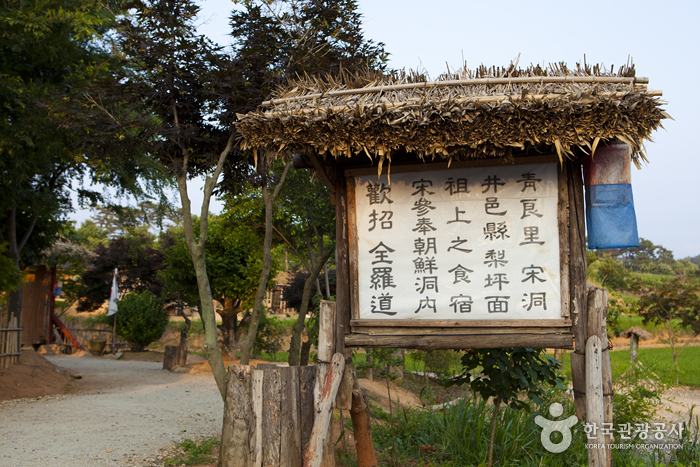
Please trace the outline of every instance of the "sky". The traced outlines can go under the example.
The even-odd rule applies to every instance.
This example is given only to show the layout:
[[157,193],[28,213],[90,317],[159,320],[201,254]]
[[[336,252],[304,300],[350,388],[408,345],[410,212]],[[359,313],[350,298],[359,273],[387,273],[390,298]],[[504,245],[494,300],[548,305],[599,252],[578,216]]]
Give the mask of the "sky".
[[[664,128],[652,134],[653,142],[645,142],[649,163],[640,170],[633,168],[633,190],[639,235],[673,251],[676,259],[700,254],[700,186],[700,146],[693,144],[700,129],[700,97],[694,80],[700,75],[700,29],[696,26],[700,15],[700,1],[597,1],[575,2],[549,1],[465,1],[361,0],[357,3],[362,14],[365,37],[385,44],[390,68],[407,68],[425,70],[433,79],[448,69],[461,67],[464,60],[471,70],[482,64],[506,66],[519,57],[519,66],[564,62],[572,66],[584,59],[590,64],[599,63],[617,69],[631,59],[635,64],[638,76],[649,77],[649,89],[664,91],[662,99],[669,103],[664,107],[674,120],[663,121]],[[199,30],[221,45],[229,45],[228,17],[234,5],[230,0],[203,0]],[[190,191],[195,206],[201,206],[200,188],[194,185]],[[214,203],[211,212],[221,210],[221,203]]]

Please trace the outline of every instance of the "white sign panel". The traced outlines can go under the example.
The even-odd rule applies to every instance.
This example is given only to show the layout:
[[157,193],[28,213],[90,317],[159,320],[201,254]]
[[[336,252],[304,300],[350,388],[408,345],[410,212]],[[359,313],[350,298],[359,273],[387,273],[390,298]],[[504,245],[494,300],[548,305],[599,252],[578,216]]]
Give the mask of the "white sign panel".
[[466,320],[561,319],[559,240],[557,209],[558,196],[556,163],[544,163],[390,174],[390,183],[385,173],[378,179],[376,175],[355,176],[355,188],[360,319],[462,319]]

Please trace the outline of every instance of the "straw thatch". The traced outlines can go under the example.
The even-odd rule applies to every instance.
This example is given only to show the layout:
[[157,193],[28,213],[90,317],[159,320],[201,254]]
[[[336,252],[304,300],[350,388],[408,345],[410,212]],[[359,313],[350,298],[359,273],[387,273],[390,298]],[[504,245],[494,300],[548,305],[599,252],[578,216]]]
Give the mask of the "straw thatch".
[[378,157],[381,163],[397,151],[413,152],[420,158],[453,160],[511,156],[515,152],[530,150],[556,151],[560,158],[572,157],[575,147],[590,153],[599,142],[617,138],[631,146],[635,163],[645,159],[643,143],[668,115],[661,107],[660,92],[646,90],[647,79],[635,77],[634,66],[624,66],[617,71],[579,65],[571,71],[562,63],[545,68],[533,65],[524,71],[515,67],[465,70],[443,76],[430,83],[424,76],[405,72],[386,74],[367,72],[362,75],[318,78],[308,77],[299,78],[276,90],[271,101],[266,101],[259,110],[239,116],[238,130],[242,137],[242,147],[268,158],[311,152],[339,157]]
[[639,327],[635,326],[625,331],[620,334],[621,337],[628,338],[632,336],[632,335],[636,335],[643,340],[647,340],[653,337],[653,335],[647,331]]

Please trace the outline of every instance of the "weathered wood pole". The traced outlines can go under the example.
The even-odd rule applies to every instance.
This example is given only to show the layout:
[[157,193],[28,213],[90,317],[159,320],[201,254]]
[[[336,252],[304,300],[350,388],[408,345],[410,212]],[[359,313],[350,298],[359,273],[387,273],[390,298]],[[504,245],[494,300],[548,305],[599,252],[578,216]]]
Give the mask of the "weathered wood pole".
[[350,236],[348,216],[349,205],[355,201],[348,195],[347,180],[344,174],[343,167],[339,166],[336,170],[336,181],[334,185],[336,214],[336,287],[337,305],[335,342],[335,351],[343,354],[347,362],[345,373],[335,405],[337,409],[350,410],[352,403],[352,394],[353,382],[350,376],[352,362],[350,349],[345,349],[345,335],[350,333],[351,304],[350,245]]
[[341,353],[337,353],[332,357],[331,367],[324,382],[321,397],[316,416],[310,441],[304,456],[303,467],[325,467],[334,466],[334,461],[330,465],[327,460],[326,451],[330,450],[334,459],[333,444],[329,445],[328,440],[333,438],[329,435],[330,426],[330,422],[332,418],[333,407],[342,378],[345,367],[345,359]]
[[601,354],[602,356],[602,347],[600,339],[597,335],[589,336],[586,348],[586,408],[587,422],[593,426],[593,436],[588,437],[587,443],[594,445],[588,449],[588,463],[589,467],[607,467],[605,446],[606,440],[603,434],[604,411],[603,406],[603,389],[602,378],[603,368]]
[[586,289],[587,269],[586,258],[584,197],[582,168],[580,159],[574,159],[565,161],[567,186],[569,230],[569,268],[570,310],[572,322],[572,331],[575,341],[575,350],[570,354],[576,414],[579,420],[586,420],[586,411],[585,388],[586,384],[585,367],[585,351],[587,339],[587,293]]
[[[609,293],[607,289],[595,287],[589,287],[587,307],[588,313],[587,334],[590,336],[596,335],[600,339],[602,347],[601,352],[602,371],[603,405],[604,422],[608,427],[612,427],[613,421],[612,399],[613,397],[613,386],[609,348],[609,343],[607,335],[607,306]],[[612,467],[612,451],[608,450],[606,458],[608,467]],[[607,444],[611,444],[613,442],[612,433],[605,438]]]
[[357,456],[357,463],[358,467],[376,467],[378,464],[375,455],[371,430],[368,404],[366,402],[360,388],[357,378],[354,378],[354,382],[352,396],[352,401],[351,416]]
[[[337,306],[336,302],[328,301],[321,301],[319,312],[319,328],[317,356],[317,373],[314,394],[315,407],[319,408],[319,406],[332,359],[335,353],[335,349],[337,342],[336,336],[337,328]],[[327,436],[325,440],[325,448],[321,451],[323,454],[323,467],[333,467],[335,464],[335,456],[333,450],[333,441],[332,436]]]

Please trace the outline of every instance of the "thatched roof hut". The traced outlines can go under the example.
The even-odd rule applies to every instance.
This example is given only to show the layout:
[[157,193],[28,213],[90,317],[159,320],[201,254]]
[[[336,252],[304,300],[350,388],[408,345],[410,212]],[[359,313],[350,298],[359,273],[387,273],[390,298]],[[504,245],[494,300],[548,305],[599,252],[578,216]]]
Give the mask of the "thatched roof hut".
[[318,78],[305,77],[294,80],[274,92],[271,100],[265,102],[258,111],[239,116],[238,130],[242,136],[242,146],[254,150],[263,157],[286,156],[311,152],[336,158],[348,157],[379,158],[380,165],[397,153],[411,153],[422,159],[462,160],[511,156],[518,153],[556,152],[560,158],[572,157],[577,147],[588,153],[600,142],[617,138],[630,146],[636,164],[645,159],[643,143],[668,115],[662,108],[661,92],[647,90],[648,79],[635,77],[635,67],[627,65],[617,70],[578,65],[572,70],[562,63],[543,68],[538,65],[521,70],[515,67],[463,70],[429,81],[422,75],[405,72],[389,73],[367,72],[362,75]]

